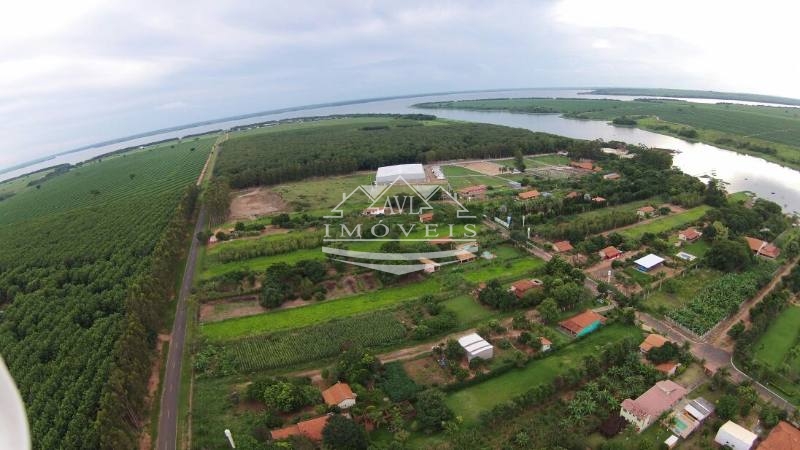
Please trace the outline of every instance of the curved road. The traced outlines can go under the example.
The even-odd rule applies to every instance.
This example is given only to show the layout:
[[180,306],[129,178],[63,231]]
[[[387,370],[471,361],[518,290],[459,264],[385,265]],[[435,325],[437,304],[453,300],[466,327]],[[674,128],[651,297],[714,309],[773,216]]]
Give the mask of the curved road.
[[160,410],[156,450],[176,450],[177,422],[180,388],[180,378],[186,331],[187,315],[186,306],[188,297],[191,291],[195,269],[198,246],[198,241],[195,237],[204,227],[206,216],[205,208],[201,206],[195,226],[178,299],[169,348],[166,368],[162,385],[162,391],[160,403]]

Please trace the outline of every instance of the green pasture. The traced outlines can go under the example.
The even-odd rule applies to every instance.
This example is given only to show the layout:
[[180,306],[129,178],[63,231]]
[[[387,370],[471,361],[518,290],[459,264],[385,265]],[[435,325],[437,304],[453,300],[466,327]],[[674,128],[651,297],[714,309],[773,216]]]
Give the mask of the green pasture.
[[656,219],[650,222],[635,226],[619,231],[619,234],[625,237],[633,239],[637,239],[647,232],[655,234],[683,227],[700,219],[711,208],[705,204],[685,211],[681,213],[667,215]]

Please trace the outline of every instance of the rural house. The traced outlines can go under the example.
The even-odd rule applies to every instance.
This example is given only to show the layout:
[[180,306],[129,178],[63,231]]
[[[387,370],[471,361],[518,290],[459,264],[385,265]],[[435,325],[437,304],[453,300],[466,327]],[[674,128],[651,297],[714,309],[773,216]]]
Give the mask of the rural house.
[[518,194],[518,199],[521,200],[526,200],[538,198],[540,194],[538,190],[529,190],[531,191],[522,192]]
[[603,179],[608,180],[619,180],[621,177],[621,175],[615,172],[611,172],[613,173],[604,174]]
[[457,193],[461,196],[465,197],[468,199],[482,199],[486,196],[487,187],[484,185],[476,185],[467,187],[457,190]]
[[592,161],[572,161],[570,162],[570,166],[580,169],[591,171],[594,169],[594,165]]
[[648,272],[659,267],[663,265],[665,259],[654,254],[649,254],[635,261],[634,262],[638,271],[643,272]]
[[439,270],[439,269],[441,265],[438,263],[434,261],[427,258],[420,258],[418,261],[424,266],[423,270],[427,273],[433,273]]
[[540,337],[539,339],[541,344],[541,352],[546,352],[550,350],[552,345],[551,341],[544,337]]
[[730,420],[720,427],[715,437],[715,442],[720,445],[726,445],[735,450],[750,450],[758,437],[757,435]]
[[599,314],[591,310],[587,310],[582,313],[560,322],[560,327],[568,332],[573,336],[578,337],[583,336],[592,332],[599,328],[606,320],[606,318]]
[[460,251],[455,255],[456,259],[460,264],[469,262],[474,261],[477,257],[475,254],[467,251]]
[[434,218],[434,213],[430,212],[426,213],[420,214],[419,219],[421,223],[427,223],[431,222]]
[[278,440],[287,439],[293,436],[302,435],[313,441],[318,442],[322,441],[322,432],[330,417],[329,415],[319,417],[299,422],[298,423],[287,427],[272,431],[271,434],[273,440]]
[[325,402],[328,406],[337,406],[341,409],[346,409],[356,405],[356,396],[352,391],[349,385],[341,382],[338,382],[322,392],[322,396]]
[[673,361],[667,361],[662,363],[654,365],[654,368],[668,377],[675,375],[677,369],[681,364],[677,362]]
[[580,195],[579,193],[575,191],[572,191],[565,195],[566,200],[567,199],[574,199],[580,197]]
[[641,352],[645,353],[649,352],[652,348],[658,348],[662,346],[670,340],[658,334],[650,333],[645,339],[639,346]]
[[688,229],[681,231],[678,236],[678,240],[685,242],[694,242],[702,236],[702,233],[697,231],[695,228],[688,228]]
[[617,249],[617,248],[613,246],[609,246],[599,251],[599,255],[601,259],[605,260],[609,260],[614,259],[622,255],[622,252]]
[[638,208],[636,211],[638,216],[643,218],[651,216],[655,212],[655,208],[649,205]]
[[606,199],[602,197],[598,196],[597,196],[590,199],[594,202],[599,204],[600,203],[605,203],[606,201]]
[[487,360],[493,358],[493,346],[476,333],[471,333],[458,339],[458,342],[465,351],[468,361],[471,361],[476,358]]
[[573,247],[569,241],[560,241],[553,244],[553,250],[556,252],[561,253],[568,252],[573,250]]
[[746,240],[751,250],[757,256],[763,256],[768,258],[773,259],[777,258],[780,254],[780,249],[772,245],[765,241],[755,238],[749,237],[745,237]]
[[680,401],[688,392],[684,387],[670,380],[666,380],[658,382],[635,400],[630,399],[626,399],[621,403],[620,415],[636,427],[639,432],[647,428],[663,414]]
[[513,293],[519,300],[529,291],[535,288],[541,287],[543,284],[541,280],[535,279],[524,279],[513,283],[509,289],[509,292]]
[[764,439],[758,447],[758,450],[781,450],[800,449],[800,430],[785,421],[780,421],[771,431],[765,440]]

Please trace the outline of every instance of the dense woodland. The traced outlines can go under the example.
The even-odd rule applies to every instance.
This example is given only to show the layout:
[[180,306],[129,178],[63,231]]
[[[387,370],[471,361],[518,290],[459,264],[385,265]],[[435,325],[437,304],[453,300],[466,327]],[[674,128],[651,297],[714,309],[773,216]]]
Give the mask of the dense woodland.
[[389,119],[384,118],[372,124],[352,123],[346,119],[333,121],[321,126],[241,136],[225,142],[215,169],[215,175],[227,177],[232,188],[274,184],[318,176],[345,174],[361,170],[374,170],[381,166],[408,163],[420,163],[467,158],[511,157],[518,150],[526,154],[547,153],[574,147],[592,146],[592,143],[540,133],[494,125],[471,123],[454,123],[426,125],[426,121],[401,118]]

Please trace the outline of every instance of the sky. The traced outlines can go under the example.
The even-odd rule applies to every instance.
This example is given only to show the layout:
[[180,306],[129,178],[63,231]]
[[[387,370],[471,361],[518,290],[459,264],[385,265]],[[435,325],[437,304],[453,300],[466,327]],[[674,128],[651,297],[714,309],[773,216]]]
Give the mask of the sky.
[[127,0],[29,0],[5,4],[0,20],[0,133],[5,138],[0,150],[0,168],[100,141],[196,121],[299,105],[394,95],[494,88],[617,86],[709,89],[800,97],[800,60],[797,56],[796,20],[800,15],[800,4],[788,1],[696,1],[646,2],[638,0],[468,1],[407,0],[400,2],[385,1]]

